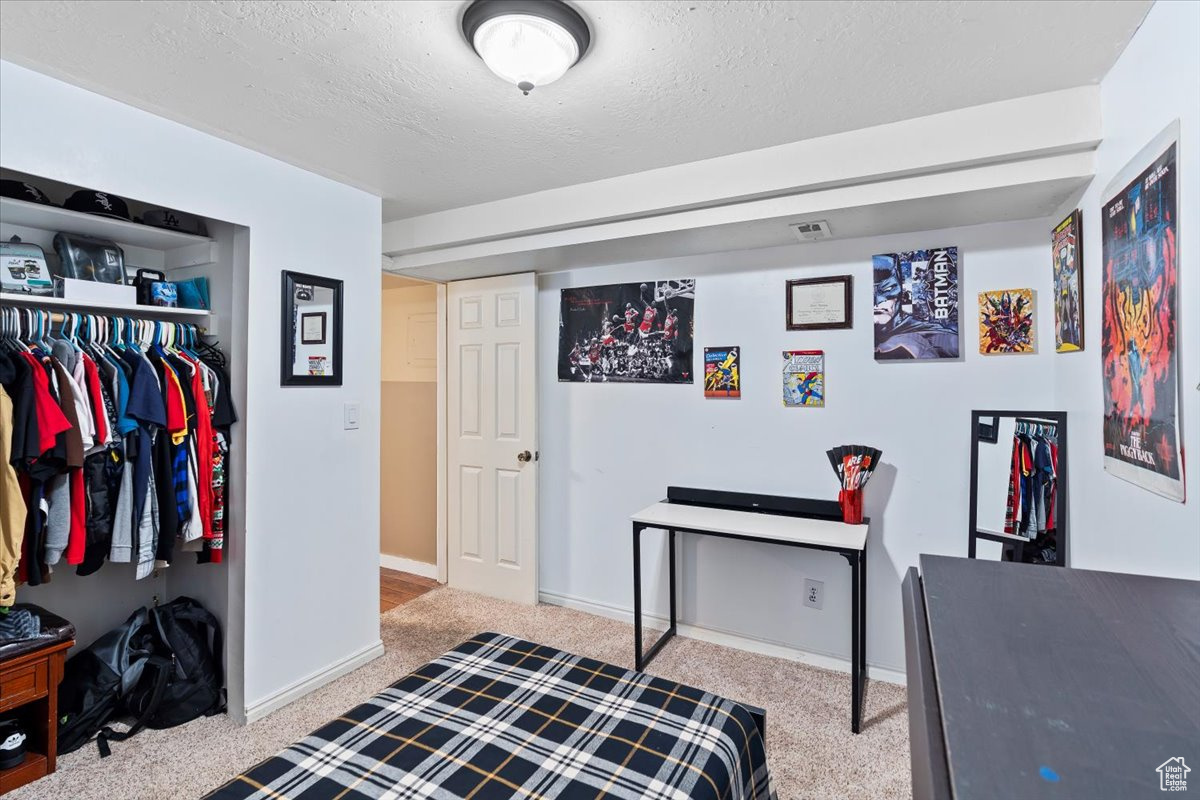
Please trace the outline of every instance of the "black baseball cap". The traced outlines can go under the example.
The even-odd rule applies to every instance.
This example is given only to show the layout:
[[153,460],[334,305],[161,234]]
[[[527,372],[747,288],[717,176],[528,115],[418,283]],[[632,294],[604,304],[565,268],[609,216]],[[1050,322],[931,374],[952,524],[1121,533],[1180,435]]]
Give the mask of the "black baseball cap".
[[203,220],[193,215],[164,208],[150,208],[142,216],[141,223],[156,227],[174,230],[201,236],[207,236],[207,229]]
[[119,197],[107,193],[86,189],[82,189],[73,193],[64,204],[64,208],[75,211],[126,220],[131,220],[126,201]]
[[1,179],[0,184],[0,195],[25,201],[48,205],[53,205],[48,197],[37,187],[25,181],[10,179]]

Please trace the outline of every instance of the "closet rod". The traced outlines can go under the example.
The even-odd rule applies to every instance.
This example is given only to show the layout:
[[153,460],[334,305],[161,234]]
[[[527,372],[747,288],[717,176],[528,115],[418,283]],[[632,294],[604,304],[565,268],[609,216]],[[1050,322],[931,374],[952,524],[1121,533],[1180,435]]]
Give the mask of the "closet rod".
[[[204,335],[208,332],[205,327],[189,322],[178,320],[156,320],[130,313],[98,313],[76,312],[76,316],[84,317],[91,316],[113,319],[120,318],[128,318],[153,322],[158,322],[168,325],[186,325],[194,328],[197,334]],[[50,311],[44,308],[32,307],[32,310],[49,313],[52,324],[62,324],[69,320],[69,312]]]

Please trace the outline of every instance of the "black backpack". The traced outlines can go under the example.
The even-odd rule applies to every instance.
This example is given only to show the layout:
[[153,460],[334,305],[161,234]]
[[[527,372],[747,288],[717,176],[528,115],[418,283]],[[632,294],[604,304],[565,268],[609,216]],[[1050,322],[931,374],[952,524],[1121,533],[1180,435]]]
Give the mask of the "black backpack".
[[58,732],[58,753],[65,754],[77,749],[99,734],[101,755],[108,755],[107,738],[124,739],[136,733],[143,724],[140,719],[127,733],[119,734],[106,730],[105,725],[123,711],[123,698],[146,678],[154,685],[164,685],[170,661],[155,654],[155,636],[148,624],[148,611],[143,608],[134,612],[123,624],[101,636],[88,647],[67,660],[58,692],[59,721]]
[[169,661],[165,684],[160,691],[155,680],[141,680],[126,698],[125,708],[129,714],[143,721],[147,727],[159,729],[177,726],[202,716],[211,716],[225,711],[222,660],[222,638],[218,619],[198,602],[188,597],[180,597],[167,604],[149,610],[150,622],[156,633],[156,653]]
[[[65,754],[77,749],[95,737],[102,757],[110,754],[108,742],[126,740],[145,727],[164,728],[182,724],[203,715],[213,715],[224,711],[220,626],[214,616],[193,599],[181,597],[162,607],[137,609],[122,625],[100,637],[86,649],[67,660],[59,690],[58,752]],[[128,714],[136,719],[127,731],[117,732],[105,726],[115,717]]]

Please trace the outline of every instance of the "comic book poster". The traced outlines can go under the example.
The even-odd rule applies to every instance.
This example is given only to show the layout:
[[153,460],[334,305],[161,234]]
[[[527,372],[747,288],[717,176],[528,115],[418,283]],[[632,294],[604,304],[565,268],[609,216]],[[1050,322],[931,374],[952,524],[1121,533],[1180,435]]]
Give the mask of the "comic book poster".
[[825,403],[825,372],[823,351],[783,351],[783,404],[788,407],[823,407]]
[[873,256],[874,280],[874,324],[876,360],[908,360],[957,358],[959,354],[958,255],[956,246],[878,255]]
[[1141,152],[1107,189],[1101,212],[1102,236],[1102,357],[1104,404],[1104,467],[1108,472],[1180,503],[1186,498],[1178,411],[1180,398],[1177,344],[1177,153],[1177,122]]
[[1081,213],[1077,208],[1053,230],[1052,247],[1056,352],[1060,353],[1082,351],[1084,346],[1083,330],[1082,275],[1083,264],[1081,226]]
[[704,352],[704,397],[709,398],[740,398],[740,364],[739,347],[705,347]]
[[1031,354],[1036,352],[1034,323],[1035,315],[1033,290],[1028,288],[981,292],[978,297],[979,303],[979,352],[986,355],[1005,354]]
[[559,382],[586,382],[692,383],[693,336],[694,278],[564,289],[561,293],[558,359]]

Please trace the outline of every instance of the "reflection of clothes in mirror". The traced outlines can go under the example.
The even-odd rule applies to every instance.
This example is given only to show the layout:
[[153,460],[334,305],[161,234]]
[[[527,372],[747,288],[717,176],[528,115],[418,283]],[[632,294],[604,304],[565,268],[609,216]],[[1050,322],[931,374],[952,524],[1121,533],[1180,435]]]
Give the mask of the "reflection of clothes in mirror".
[[1032,539],[1056,528],[1055,512],[1057,471],[1057,444],[1049,436],[1018,433],[1014,437],[1006,509],[1004,532]]

